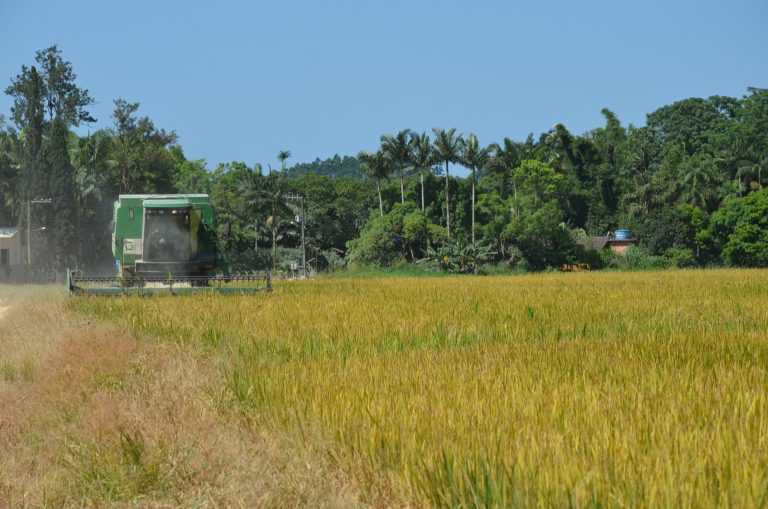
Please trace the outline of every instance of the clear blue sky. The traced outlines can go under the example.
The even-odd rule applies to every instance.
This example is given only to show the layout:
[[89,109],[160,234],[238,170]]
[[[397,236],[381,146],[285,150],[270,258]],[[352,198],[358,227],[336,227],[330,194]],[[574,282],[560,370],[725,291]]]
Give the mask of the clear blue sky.
[[[4,89],[23,64],[32,64],[35,51],[57,43],[74,68],[79,82],[98,102],[91,110],[99,121],[81,132],[111,125],[112,99],[120,97],[141,103],[140,113],[150,116],[158,127],[176,130],[188,158],[206,158],[210,169],[222,161],[274,163],[280,149],[291,149],[293,163],[375,149],[380,135],[408,127],[420,131],[452,126],[465,133],[475,132],[484,144],[510,137],[521,141],[530,132],[539,133],[562,121],[576,135],[603,124],[600,109],[608,106],[626,124],[643,125],[645,115],[658,107],[686,97],[718,95],[742,96],[748,86],[768,87],[768,0],[527,1],[367,1],[363,0],[202,2],[165,0],[118,2],[99,0],[45,1],[0,0],[0,81]],[[0,96],[0,113],[9,116],[11,100]]]

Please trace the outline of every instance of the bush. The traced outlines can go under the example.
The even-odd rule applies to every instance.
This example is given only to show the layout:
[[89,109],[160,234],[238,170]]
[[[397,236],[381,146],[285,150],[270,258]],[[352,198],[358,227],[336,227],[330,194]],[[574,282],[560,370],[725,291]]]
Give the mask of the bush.
[[600,255],[606,268],[610,268],[626,270],[641,270],[666,268],[668,265],[662,257],[650,255],[641,248],[634,246],[630,246],[625,255],[616,253],[611,250],[601,250]]
[[520,216],[513,217],[504,230],[505,237],[509,239],[511,244],[517,247],[531,270],[543,270],[549,267],[558,267],[569,260],[576,248],[570,232],[564,225],[562,220],[563,214],[556,201],[552,200],[525,214]]
[[601,251],[593,249],[586,249],[580,246],[576,249],[575,258],[578,263],[585,263],[589,264],[590,268],[594,270],[605,268],[606,264],[605,259]]
[[690,249],[668,248],[664,253],[663,257],[668,266],[680,268],[696,266],[696,260],[694,252]]
[[347,262],[351,268],[370,267],[388,267],[408,260],[415,261],[421,257],[429,244],[436,245],[447,239],[447,233],[445,229],[429,222],[428,218],[420,211],[414,203],[407,202],[403,204],[395,204],[389,212],[382,216],[374,212],[364,226],[359,237],[348,242],[348,251]]
[[457,242],[455,243],[447,243],[437,248],[427,248],[427,256],[423,261],[435,269],[445,272],[452,273],[474,273],[478,270],[479,265],[491,259],[495,254],[490,246],[480,243],[473,243]]
[[743,198],[739,198],[726,201],[725,205],[712,216],[709,236],[717,249],[721,249],[721,256],[723,263],[727,266],[756,267],[768,267],[768,189],[754,192]]
[[373,215],[366,224],[359,238],[348,241],[348,263],[352,267],[374,266],[378,267],[391,265],[396,261],[402,259],[402,251],[396,242],[395,229],[397,225],[394,215],[390,214],[383,216]]
[[331,272],[335,272],[344,269],[346,266],[346,260],[335,251],[333,250],[322,250],[317,255],[317,264],[318,270]]

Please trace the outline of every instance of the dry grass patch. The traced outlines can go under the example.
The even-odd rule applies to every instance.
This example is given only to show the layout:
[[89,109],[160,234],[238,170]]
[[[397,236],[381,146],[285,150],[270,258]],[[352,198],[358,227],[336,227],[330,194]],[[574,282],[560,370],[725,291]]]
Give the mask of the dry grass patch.
[[219,360],[192,346],[134,338],[112,325],[96,322],[69,310],[64,295],[52,288],[21,289],[27,296],[8,297],[10,308],[0,324],[0,357],[15,370],[28,361],[31,375],[3,381],[0,403],[0,507],[84,507],[88,506],[189,507],[281,507],[314,506],[349,507],[359,505],[360,494],[354,484],[319,449],[309,450],[284,436],[245,426],[244,417],[226,389]]
[[62,323],[62,318],[67,312],[60,299],[63,292],[55,292],[50,287],[40,286],[16,286],[0,285],[0,360],[0,397],[18,383],[31,381],[40,366],[56,348],[61,338],[54,334],[50,334],[51,324]]

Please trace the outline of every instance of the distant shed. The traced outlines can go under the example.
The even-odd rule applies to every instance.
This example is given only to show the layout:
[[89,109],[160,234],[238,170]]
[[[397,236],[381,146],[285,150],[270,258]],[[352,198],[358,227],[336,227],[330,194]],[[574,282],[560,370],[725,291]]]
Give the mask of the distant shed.
[[613,236],[609,235],[607,236],[581,237],[576,239],[575,243],[589,250],[597,250],[610,249],[616,253],[625,255],[630,246],[636,245],[637,240],[633,238],[614,238]]
[[21,234],[19,228],[5,227],[0,227],[0,282],[22,282],[24,273],[22,261]]

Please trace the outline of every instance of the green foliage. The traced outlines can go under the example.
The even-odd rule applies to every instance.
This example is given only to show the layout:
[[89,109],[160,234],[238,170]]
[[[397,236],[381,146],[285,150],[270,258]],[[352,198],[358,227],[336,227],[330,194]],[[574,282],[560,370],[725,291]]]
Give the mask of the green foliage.
[[435,136],[433,143],[433,158],[436,163],[445,163],[445,191],[444,195],[445,203],[445,209],[446,229],[450,238],[451,234],[451,229],[450,214],[451,210],[450,201],[450,182],[449,163],[455,163],[460,162],[462,141],[461,134],[456,135],[456,128],[451,128],[447,130],[437,128],[432,130]]
[[[84,269],[111,266],[109,222],[112,202],[119,193],[209,192],[217,211],[223,264],[243,270],[263,266],[262,249],[271,246],[278,266],[277,248],[298,249],[300,235],[294,220],[298,207],[282,198],[289,194],[305,197],[306,244],[318,267],[385,266],[423,258],[429,245],[436,249],[451,239],[468,237],[492,248],[494,263],[540,270],[569,261],[592,259],[591,266],[600,266],[594,254],[576,250],[567,231],[580,228],[592,236],[620,228],[634,229],[641,247],[659,264],[685,266],[718,263],[743,266],[765,266],[762,193],[768,179],[768,89],[749,88],[742,98],[717,97],[685,99],[650,112],[646,127],[623,127],[613,111],[602,109],[606,124],[581,136],[572,135],[563,124],[519,142],[508,138],[484,148],[471,133],[465,141],[455,129],[433,129],[433,137],[406,129],[381,137],[378,151],[285,166],[291,152],[285,149],[277,155],[280,171],[262,175],[261,166],[234,162],[207,169],[205,160],[187,160],[174,132],[158,129],[148,117],[138,115],[139,104],[115,99],[114,127],[79,137],[67,129],[93,120],[87,110],[94,100],[78,85],[71,65],[55,45],[36,53],[34,66],[23,66],[4,91],[14,100],[10,115],[19,130],[10,129],[0,115],[0,225],[43,227],[33,238],[33,260],[56,259],[44,269],[63,267],[68,256]],[[635,260],[607,260],[612,266],[655,265],[634,252]],[[450,163],[461,163],[471,171],[471,178],[450,177]],[[37,205],[26,218],[28,199],[55,197],[55,206]],[[222,236],[228,222],[236,234]],[[378,219],[369,213],[378,205]],[[77,246],[65,245],[76,237]]]
[[684,203],[703,208],[707,208],[714,198],[716,189],[719,184],[717,170],[714,161],[711,157],[700,154],[688,157],[681,163],[682,179],[680,182],[680,195],[681,199]]
[[605,250],[587,249],[581,246],[577,246],[573,255],[573,261],[580,263],[584,263],[588,264],[591,270],[598,270],[606,267],[607,259],[607,253],[613,251]]
[[390,265],[396,261],[403,259],[403,254],[396,241],[396,235],[395,231],[398,225],[394,214],[390,213],[386,215],[372,216],[366,224],[359,237],[348,242],[348,252],[347,259],[350,267],[376,266],[380,267]]
[[306,213],[306,232],[308,245],[315,249],[343,252],[348,241],[356,237],[375,203],[371,183],[364,180],[348,178],[334,178],[309,174],[296,179],[287,179],[286,184],[291,193],[304,196]]
[[518,187],[518,190],[530,195],[535,203],[548,202],[552,200],[556,200],[563,203],[566,192],[566,179],[563,175],[556,172],[548,165],[538,161],[530,160],[526,160],[521,163],[520,167],[513,172],[513,176]]
[[63,119],[56,117],[53,123],[50,139],[46,147],[46,158],[50,173],[49,177],[50,189],[48,197],[51,201],[48,212],[49,223],[47,225],[50,248],[47,258],[50,264],[59,274],[63,274],[68,266],[74,266],[74,259],[77,230],[77,214],[75,194],[75,170],[71,163],[68,150],[68,131]]
[[23,158],[23,149],[21,142],[16,133],[10,130],[7,131],[0,129],[0,225],[14,224],[19,214],[21,195],[21,179],[19,173],[20,164]]
[[400,183],[401,199],[401,203],[405,202],[404,191],[404,171],[405,167],[411,164],[412,160],[412,139],[410,129],[403,129],[395,135],[385,135],[381,136],[381,149],[391,163],[397,170]]
[[350,156],[341,157],[337,154],[332,157],[324,160],[316,159],[312,162],[308,163],[299,163],[285,170],[286,177],[297,178],[307,175],[314,175],[335,178],[342,178],[363,179],[365,175],[361,167],[361,163],[357,158]]
[[174,191],[175,160],[166,148],[176,141],[176,133],[155,128],[153,122],[147,117],[139,117],[135,115],[140,103],[130,103],[122,99],[116,99],[113,115],[115,130],[113,155],[115,162],[109,180],[116,186],[115,193],[169,193]]
[[703,149],[709,149],[717,140],[718,135],[727,129],[728,122],[736,113],[738,106],[736,99],[715,96],[708,99],[690,98],[660,108],[647,116],[647,126],[662,144],[672,147],[683,147],[685,152],[691,155]]
[[712,216],[710,230],[711,237],[716,248],[721,251],[723,263],[728,266],[768,267],[768,189],[749,194],[746,198],[736,198],[726,202],[725,206]]
[[362,165],[362,171],[370,178],[374,180],[378,196],[380,215],[384,215],[383,198],[381,188],[381,181],[388,178],[392,170],[391,162],[383,151],[381,150],[374,153],[362,152],[358,153],[358,159]]
[[477,219],[479,223],[479,238],[492,245],[502,258],[507,258],[507,246],[509,240],[504,232],[507,225],[511,220],[512,214],[512,207],[511,200],[506,200],[496,193],[486,193],[480,195],[477,202],[476,213]]
[[383,216],[372,215],[364,227],[359,238],[352,240],[348,243],[348,262],[351,267],[375,266],[380,267],[385,267],[404,260],[416,261],[422,257],[429,245],[442,242],[447,238],[447,232],[442,227],[430,223],[424,214],[411,201],[404,204],[397,204],[393,206],[392,210]]
[[316,256],[316,261],[315,265],[318,270],[331,273],[340,271],[347,267],[346,259],[340,255],[338,251],[332,250],[327,250],[319,251]]
[[659,256],[664,254],[669,248],[696,250],[700,245],[697,240],[698,233],[705,228],[706,216],[700,208],[689,205],[663,208],[650,214],[641,222],[635,223],[633,228],[642,245],[650,254]]
[[567,261],[576,250],[574,242],[569,231],[562,222],[563,214],[555,200],[551,200],[536,208],[530,208],[512,216],[509,223],[505,226],[503,234],[520,252],[529,266],[533,270],[541,270],[551,267],[558,267]]
[[291,234],[295,237],[296,227],[293,220],[297,212],[289,201],[290,194],[286,180],[282,173],[270,173],[267,177],[255,172],[249,172],[239,183],[239,189],[246,198],[246,205],[249,210],[248,216],[254,219],[257,229],[259,224],[266,225],[270,232],[270,245],[272,249],[274,267],[278,266],[277,251],[278,241]]
[[428,237],[431,243],[438,245],[449,241],[449,237],[446,229],[438,224],[430,223],[427,226],[428,233]]
[[469,243],[458,241],[460,242],[447,242],[435,248],[429,246],[426,251],[426,256],[422,261],[434,269],[444,272],[454,274],[463,274],[476,273],[481,265],[490,260],[495,253],[490,245],[479,243]]
[[414,211],[404,216],[403,221],[402,235],[405,242],[413,249],[413,246],[421,246],[428,243],[430,237],[429,222],[425,215],[419,211]]
[[196,194],[196,193],[209,194],[211,190],[212,177],[211,173],[206,167],[206,163],[204,159],[191,161],[186,159],[180,146],[174,144],[169,151],[174,161],[173,186],[178,192]]
[[625,270],[645,270],[665,268],[669,266],[666,260],[659,256],[654,256],[649,254],[641,248],[631,245],[625,254],[619,254],[608,249],[599,251],[605,267],[609,268]]
[[421,191],[420,196],[421,207],[422,211],[426,208],[425,191],[425,173],[427,173],[435,161],[431,141],[427,133],[417,134],[412,132],[410,141],[412,148],[411,158],[414,166],[419,174]]
[[67,127],[85,122],[95,121],[85,108],[94,103],[87,90],[78,87],[75,83],[77,77],[73,70],[71,63],[62,59],[60,49],[56,45],[36,52],[35,60],[38,65],[28,68],[23,65],[21,71],[11,82],[4,92],[13,97],[14,103],[11,109],[13,118],[18,127],[23,129],[38,121],[37,113],[32,112],[41,107],[44,111],[46,129],[57,116]]
[[696,265],[696,260],[694,252],[692,249],[682,249],[673,247],[666,250],[663,257],[669,266],[680,268],[692,267]]

